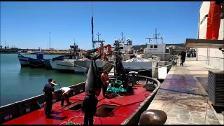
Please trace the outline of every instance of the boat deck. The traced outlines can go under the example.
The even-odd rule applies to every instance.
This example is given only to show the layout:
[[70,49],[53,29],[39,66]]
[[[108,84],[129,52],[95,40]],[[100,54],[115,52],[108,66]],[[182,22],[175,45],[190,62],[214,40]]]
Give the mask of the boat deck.
[[[104,125],[106,124],[115,125],[119,125],[132,115],[144,100],[152,94],[144,88],[142,84],[136,84],[133,88],[134,90],[134,95],[119,96],[109,99],[103,97],[102,92],[98,98],[99,101],[97,105],[97,112],[95,117],[94,115],[94,124]],[[52,118],[46,118],[44,112],[44,108],[39,109],[35,111],[31,112],[19,117],[12,120],[10,120],[4,123],[5,124],[48,124],[52,125],[56,124],[60,124],[64,125],[65,124],[69,121],[74,123],[77,124],[83,124],[84,114],[81,109],[81,105],[83,100],[85,96],[85,92],[81,93],[71,97],[69,101],[73,103],[71,105],[62,107],[59,101],[53,104],[52,111],[53,109]]]

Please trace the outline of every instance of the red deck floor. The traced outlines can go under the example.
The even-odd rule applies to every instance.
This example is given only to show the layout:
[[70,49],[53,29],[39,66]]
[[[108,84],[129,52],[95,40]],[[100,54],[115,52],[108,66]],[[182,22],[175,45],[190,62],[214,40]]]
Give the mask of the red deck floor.
[[[65,124],[69,121],[71,121],[74,123],[79,124],[83,124],[84,114],[81,110],[82,109],[74,110],[69,109],[70,107],[71,106],[84,99],[85,93],[81,93],[70,98],[70,100],[72,103],[72,105],[61,107],[60,102],[60,101],[53,104],[52,110],[53,110],[52,118],[49,119],[45,117],[44,110],[44,108],[42,108],[24,115],[9,121],[8,121],[3,124]],[[94,124],[115,124],[119,125],[120,124],[132,114],[139,106],[141,102],[145,100],[145,98],[149,96],[151,94],[141,85],[135,85],[134,88],[134,95],[124,96],[120,96],[110,99],[104,98],[101,93],[99,97],[98,98],[99,101],[97,105],[97,108],[104,104],[111,105],[116,105],[116,106],[110,115],[111,116],[103,117],[94,116]]]

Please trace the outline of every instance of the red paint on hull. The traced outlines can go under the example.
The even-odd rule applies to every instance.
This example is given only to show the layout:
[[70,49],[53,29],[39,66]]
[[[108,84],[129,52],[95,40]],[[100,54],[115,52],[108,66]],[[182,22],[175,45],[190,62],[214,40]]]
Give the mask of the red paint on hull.
[[[111,113],[110,116],[104,117],[94,116],[94,124],[106,124],[119,125],[123,122],[135,112],[136,110],[145,99],[146,97],[150,96],[150,92],[146,91],[146,89],[142,86],[144,85],[136,85],[132,88],[134,88],[134,95],[123,96],[119,96],[111,99],[107,99],[102,96],[102,93],[98,98],[99,102],[98,103],[97,108],[101,107],[103,105],[114,105],[116,106]],[[61,107],[60,102],[60,101],[53,104],[52,110],[53,110],[52,118],[49,119],[45,117],[44,112],[44,108],[42,108],[24,115],[4,123],[5,124],[51,124],[49,125],[56,124],[65,124],[69,121],[71,121],[74,123],[79,124],[83,124],[84,113],[80,109],[76,110],[72,110],[68,108],[71,108],[69,107],[83,100],[85,95],[85,93],[81,93],[70,98],[72,105],[67,106],[65,107]]]

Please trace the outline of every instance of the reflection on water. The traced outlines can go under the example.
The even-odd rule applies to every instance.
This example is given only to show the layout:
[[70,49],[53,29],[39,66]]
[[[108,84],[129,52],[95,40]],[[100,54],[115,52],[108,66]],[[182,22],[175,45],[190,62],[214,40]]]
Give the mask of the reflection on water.
[[[25,67],[21,68],[20,65],[19,61],[17,57],[17,54],[0,54],[1,76],[0,75],[1,89],[0,96],[1,100],[0,105],[4,105],[13,102],[27,98],[37,95],[42,94],[42,91],[43,87],[47,82],[48,78],[52,78],[56,80],[61,86],[70,86],[70,85],[84,81],[86,77],[86,75],[70,73],[63,73],[53,70],[47,70],[43,68],[33,68]],[[55,56],[47,55],[49,56],[45,56],[49,58],[55,57]],[[60,87],[56,86],[55,88],[56,90]]]

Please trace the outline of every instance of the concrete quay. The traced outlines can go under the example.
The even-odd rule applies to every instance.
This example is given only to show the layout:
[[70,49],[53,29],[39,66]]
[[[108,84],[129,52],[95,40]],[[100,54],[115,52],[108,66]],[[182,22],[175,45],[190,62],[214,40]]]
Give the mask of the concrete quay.
[[159,89],[155,97],[147,109],[147,110],[152,109],[163,110],[167,115],[167,120],[165,125],[169,125],[173,124],[174,125],[179,124],[190,125],[195,124],[212,125],[210,124],[217,125],[224,125],[224,113],[217,113],[212,106],[210,101],[209,101],[207,89],[208,81],[208,71],[213,69],[209,68],[206,66],[201,64],[195,60],[189,60],[188,58],[183,67],[178,64],[177,66],[173,66],[169,72],[166,78]]

